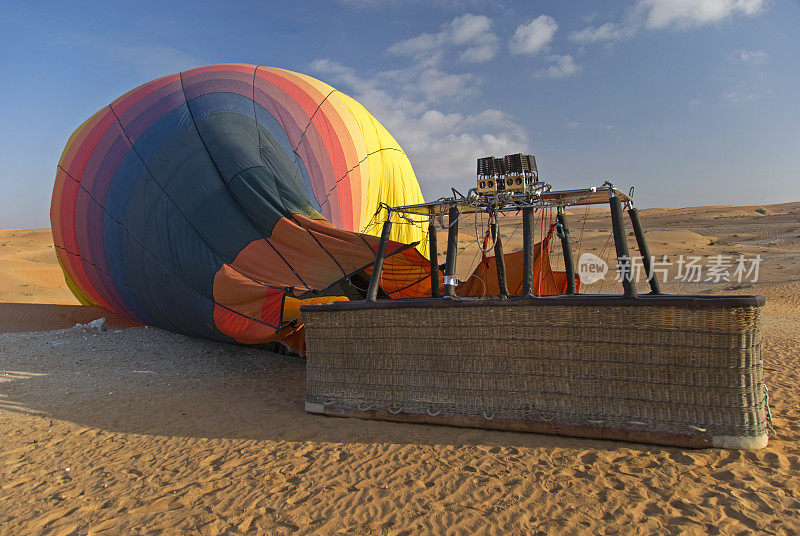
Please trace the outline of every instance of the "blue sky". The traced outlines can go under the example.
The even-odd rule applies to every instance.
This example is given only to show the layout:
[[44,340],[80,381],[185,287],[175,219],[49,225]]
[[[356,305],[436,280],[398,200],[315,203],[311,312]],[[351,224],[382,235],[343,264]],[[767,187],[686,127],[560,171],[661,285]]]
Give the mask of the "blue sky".
[[70,133],[86,118],[124,92],[153,78],[196,66],[229,61],[282,67],[313,75],[356,97],[393,133],[409,155],[427,198],[436,198],[454,186],[464,191],[473,184],[475,157],[524,151],[536,154],[542,176],[558,187],[590,186],[611,178],[620,186],[635,185],[639,206],[680,206],[710,204],[757,204],[800,200],[800,103],[800,6],[792,0],[631,0],[623,2],[504,2],[457,0],[350,0],[310,2],[229,2],[6,2],[0,21],[0,163],[0,228],[49,227],[49,205],[56,164]]

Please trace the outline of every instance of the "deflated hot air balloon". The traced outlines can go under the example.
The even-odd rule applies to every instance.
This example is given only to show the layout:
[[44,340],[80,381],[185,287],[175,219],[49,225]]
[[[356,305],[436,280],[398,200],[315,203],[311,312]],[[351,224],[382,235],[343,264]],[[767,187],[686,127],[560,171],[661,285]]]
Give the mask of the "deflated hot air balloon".
[[[82,303],[98,305],[145,323],[203,338],[252,344],[279,340],[302,351],[302,337],[299,308],[302,303],[347,299],[340,283],[370,267],[378,240],[381,202],[392,206],[423,202],[420,189],[407,156],[389,133],[355,100],[314,78],[282,69],[240,64],[223,64],[199,68],[160,78],[130,91],[89,118],[70,138],[58,166],[51,209],[54,243],[68,286]],[[390,253],[381,283],[387,293],[400,296],[425,276],[424,240],[418,248],[410,247],[424,238],[421,225],[394,225]]]

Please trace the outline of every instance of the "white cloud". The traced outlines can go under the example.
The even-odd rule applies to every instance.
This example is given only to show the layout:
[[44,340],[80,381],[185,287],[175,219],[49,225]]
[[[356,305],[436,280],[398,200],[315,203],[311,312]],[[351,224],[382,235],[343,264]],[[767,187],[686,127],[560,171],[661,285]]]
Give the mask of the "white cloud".
[[750,92],[743,90],[727,90],[722,95],[723,100],[732,103],[736,104],[753,101],[758,99],[758,94]]
[[582,66],[578,65],[571,55],[552,55],[547,58],[551,65],[536,72],[535,76],[542,78],[562,79],[577,75],[581,72]]
[[472,76],[468,74],[452,74],[444,72],[437,68],[433,67],[424,69],[412,83],[405,87],[410,92],[416,91],[424,96],[426,102],[435,102],[447,98],[457,98],[471,91],[467,85]]
[[744,49],[740,49],[733,52],[730,57],[731,60],[737,61],[748,64],[757,65],[763,64],[767,59],[767,54],[762,51],[749,51]]
[[577,128],[580,124],[580,122],[576,120],[570,120],[566,122],[566,126],[571,129],[573,129]]
[[496,41],[468,48],[461,53],[459,57],[460,60],[470,63],[483,63],[492,59],[497,54],[498,48]]
[[387,50],[391,53],[413,57],[418,59],[440,55],[449,49],[462,49],[459,55],[460,60],[472,63],[482,63],[488,61],[494,57],[498,50],[498,37],[491,31],[492,23],[491,19],[483,15],[464,14],[455,18],[450,22],[443,24],[439,33],[423,33],[412,38],[395,43]]
[[764,10],[766,6],[766,0],[639,0],[634,10],[643,17],[645,27],[649,29],[676,28],[691,28],[722,21],[736,15],[752,16]]
[[591,26],[579,31],[572,31],[569,35],[569,39],[574,42],[582,44],[601,42],[606,42],[619,40],[626,34],[626,30],[622,27],[614,23],[606,23],[597,27]]
[[525,24],[520,25],[516,30],[510,42],[510,49],[513,54],[524,54],[535,55],[545,49],[552,40],[558,28],[558,23],[552,17],[545,15],[540,16]]
[[391,95],[382,87],[395,88],[399,87],[399,82],[408,76],[402,71],[390,71],[382,72],[372,79],[366,79],[359,76],[354,69],[328,59],[316,59],[309,64],[309,69],[311,73],[319,74],[324,81],[334,82],[341,89],[345,88],[361,99],[362,104],[369,102],[378,103],[385,100],[389,101],[394,100],[394,105],[401,109],[407,110],[411,113],[422,113],[426,108],[426,103],[419,100],[414,100],[397,95]]
[[571,41],[582,44],[619,41],[633,36],[643,29],[654,30],[670,28],[679,29],[687,29],[722,22],[735,16],[754,16],[764,11],[767,7],[769,0],[637,0],[626,12],[621,22],[608,22],[598,26],[589,26],[581,30],[573,31],[568,35]]
[[330,59],[326,58],[312,61],[309,65],[311,71],[323,74],[362,92],[368,91],[374,87],[374,84],[369,83],[358,76],[354,70]]
[[472,74],[454,74],[445,72],[439,69],[435,60],[421,63],[406,68],[380,72],[370,79],[361,78],[355,70],[329,59],[316,59],[309,66],[311,71],[322,74],[355,90],[358,94],[390,99],[400,99],[397,104],[407,107],[413,111],[419,110],[423,106],[446,100],[453,102],[474,93]]
[[377,9],[387,7],[400,2],[397,0],[339,0],[343,5],[354,8],[370,8]]
[[446,187],[453,185],[469,185],[467,178],[474,174],[475,159],[481,156],[529,151],[529,143],[526,130],[501,110],[489,109],[474,113],[449,113],[439,109],[438,101],[451,101],[455,94],[473,91],[474,80],[467,75],[446,73],[437,68],[437,60],[429,61],[422,67],[414,66],[404,69],[380,72],[369,78],[362,78],[353,69],[327,59],[313,61],[310,70],[324,80],[351,94],[360,102],[388,129],[401,145],[409,157],[428,197],[446,193]]
[[337,0],[343,5],[350,8],[363,9],[372,9],[377,10],[401,8],[413,4],[417,4],[424,3],[429,6],[433,5],[455,10],[478,9],[486,7],[486,0]]
[[414,37],[394,44],[387,50],[391,53],[410,56],[415,56],[421,53],[440,49],[444,44],[443,33],[436,34],[424,33]]
[[487,16],[479,15],[465,14],[454,19],[449,25],[449,37],[452,42],[457,45],[461,45],[472,42],[473,40],[481,38],[485,34],[490,33],[491,25],[491,21]]

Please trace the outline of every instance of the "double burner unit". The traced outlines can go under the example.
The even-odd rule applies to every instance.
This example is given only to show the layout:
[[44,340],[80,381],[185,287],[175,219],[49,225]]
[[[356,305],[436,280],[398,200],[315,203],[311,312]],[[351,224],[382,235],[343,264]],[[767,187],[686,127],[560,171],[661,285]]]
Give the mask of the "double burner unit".
[[535,156],[518,153],[499,158],[491,156],[477,159],[477,192],[482,195],[492,195],[503,192],[509,192],[520,193],[534,189],[539,182],[539,177]]

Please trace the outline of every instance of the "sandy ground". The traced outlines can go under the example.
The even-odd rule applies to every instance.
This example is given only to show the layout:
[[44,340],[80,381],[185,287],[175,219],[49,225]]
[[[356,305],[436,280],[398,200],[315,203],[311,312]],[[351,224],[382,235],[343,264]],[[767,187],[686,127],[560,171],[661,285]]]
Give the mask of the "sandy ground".
[[[765,364],[777,436],[761,451],[695,450],[551,436],[319,417],[303,412],[304,372],[302,359],[193,339],[152,328],[117,329],[112,317],[108,331],[69,327],[73,320],[85,323],[100,311],[75,309],[57,278],[58,270],[44,231],[0,231],[0,302],[0,321],[0,376],[0,534],[398,534],[800,534],[800,297],[800,203],[762,207],[710,207],[642,211],[654,255],[761,254],[764,258],[758,284],[684,283],[667,285],[670,291],[765,294]],[[583,211],[572,213],[573,238],[582,248],[608,258],[604,217],[592,212],[582,228]],[[595,283],[585,291],[619,290],[613,283]],[[22,308],[21,301],[64,304]],[[505,228],[509,248],[514,249],[513,227]],[[30,326],[59,331],[18,333]]]
[[80,304],[65,285],[62,271],[58,263],[54,248],[50,229],[35,229],[31,230],[0,230],[0,302],[63,304]]

